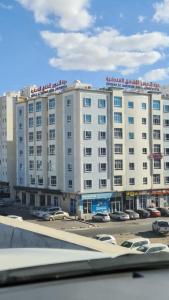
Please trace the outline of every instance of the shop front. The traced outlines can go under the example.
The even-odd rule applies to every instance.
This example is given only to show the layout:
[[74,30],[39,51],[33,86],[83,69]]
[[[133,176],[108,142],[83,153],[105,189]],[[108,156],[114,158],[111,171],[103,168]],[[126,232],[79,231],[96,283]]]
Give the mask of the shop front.
[[111,198],[113,193],[100,193],[96,194],[84,194],[80,196],[80,198],[78,208],[78,217],[81,219],[90,219],[93,214],[100,212],[110,212],[110,200]]
[[112,196],[110,200],[110,208],[111,212],[119,211],[123,211],[123,193],[121,192],[114,192],[113,191]]

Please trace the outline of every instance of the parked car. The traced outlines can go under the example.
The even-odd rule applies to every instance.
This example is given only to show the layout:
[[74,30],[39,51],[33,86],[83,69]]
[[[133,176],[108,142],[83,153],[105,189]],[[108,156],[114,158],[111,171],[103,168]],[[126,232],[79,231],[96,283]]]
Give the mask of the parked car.
[[125,210],[125,214],[126,213],[129,215],[130,219],[135,220],[135,219],[139,219],[139,214],[132,210]]
[[156,221],[152,223],[152,230],[157,233],[165,234],[169,233],[169,222],[168,222],[165,220],[156,220]]
[[70,215],[66,212],[62,211],[56,211],[54,212],[53,212],[46,214],[43,215],[42,218],[47,221],[52,221],[62,219],[68,218],[69,216]]
[[52,213],[58,211],[62,211],[60,207],[47,207],[49,208],[44,208],[38,211],[36,215],[38,218],[42,218],[43,216],[43,215]]
[[130,219],[129,215],[121,211],[116,212],[118,211],[111,213],[110,212],[110,217],[111,219],[123,221],[128,220]]
[[110,221],[110,217],[108,213],[103,213],[99,212],[101,213],[96,213],[96,214],[92,216],[92,220],[95,221],[109,222]]
[[23,221],[23,218],[21,216],[13,215],[7,215],[7,217],[18,220],[19,221]]
[[160,211],[155,208],[147,208],[147,211],[150,212],[150,217],[160,217],[161,215]]
[[95,236],[96,239],[105,243],[110,243],[116,245],[117,244],[116,239],[114,236],[106,234],[99,234]]
[[161,212],[161,216],[168,217],[169,217],[169,209],[167,208],[162,207],[158,207],[157,210],[159,210]]
[[140,218],[146,218],[150,217],[150,212],[144,209],[140,209],[142,208],[138,209],[135,211],[139,214]]
[[121,245],[123,247],[124,247],[128,248],[132,250],[133,249],[137,250],[137,248],[145,245],[149,245],[150,244],[150,240],[147,238],[143,238],[139,237],[141,238],[136,238],[124,241]]
[[153,244],[146,245],[140,246],[142,247],[137,248],[137,250],[144,253],[145,254],[151,254],[158,253],[162,251],[166,251],[168,252],[169,250],[168,246],[165,244],[155,243],[151,243]]

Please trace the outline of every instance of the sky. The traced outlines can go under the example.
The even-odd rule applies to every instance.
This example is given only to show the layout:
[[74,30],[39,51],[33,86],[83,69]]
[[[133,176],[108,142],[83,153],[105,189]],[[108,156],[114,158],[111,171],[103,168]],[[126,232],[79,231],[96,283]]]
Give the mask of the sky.
[[86,83],[90,83],[95,87],[105,87],[106,77],[120,77],[132,79],[138,79],[146,81],[152,81],[162,84],[169,84],[169,0],[142,0],[138,1],[132,0],[31,0],[0,0],[0,94],[7,91],[20,89],[26,86],[34,84],[38,85],[43,85],[49,83],[53,83],[61,79],[66,80],[70,83],[77,79]]

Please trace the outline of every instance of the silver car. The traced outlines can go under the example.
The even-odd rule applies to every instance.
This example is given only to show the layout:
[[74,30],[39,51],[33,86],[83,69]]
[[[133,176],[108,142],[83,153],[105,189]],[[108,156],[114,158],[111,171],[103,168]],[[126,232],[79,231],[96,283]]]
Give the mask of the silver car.
[[53,212],[46,214],[42,216],[42,219],[48,221],[52,221],[62,219],[68,218],[69,216],[70,215],[66,212],[62,211],[56,211],[54,212]]
[[121,211],[115,211],[117,212],[110,213],[110,217],[111,219],[123,221],[128,220],[130,219],[129,215]]
[[110,221],[110,217],[108,213],[104,213],[100,212],[101,213],[96,213],[96,214],[92,216],[92,220],[95,221],[105,222],[109,222]]

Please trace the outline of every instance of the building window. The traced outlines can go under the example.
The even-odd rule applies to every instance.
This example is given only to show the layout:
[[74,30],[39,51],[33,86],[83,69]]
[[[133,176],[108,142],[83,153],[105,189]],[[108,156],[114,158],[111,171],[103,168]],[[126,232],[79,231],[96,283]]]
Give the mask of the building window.
[[169,119],[165,119],[164,122],[164,126],[168,127],[169,125]]
[[55,155],[55,145],[49,145],[49,155]]
[[42,171],[42,161],[41,160],[37,160],[36,165],[37,171]]
[[116,96],[114,96],[114,107],[122,107],[122,97]]
[[115,154],[123,154],[123,145],[121,144],[115,144],[114,146],[114,150]]
[[29,128],[32,128],[33,126],[33,118],[29,118],[28,120],[29,124]]
[[56,176],[51,176],[51,186],[56,186],[57,183]]
[[161,121],[160,120],[160,115],[153,115],[153,125],[160,125]]
[[29,162],[29,170],[34,170],[34,162],[35,161],[31,160]]
[[146,118],[142,118],[142,124],[145,125],[146,125],[147,121],[147,119]]
[[72,171],[72,164],[68,164],[67,166],[67,170],[70,171]]
[[160,110],[160,101],[158,100],[153,100],[153,109],[156,110]]
[[167,171],[169,168],[169,162],[165,162],[164,167]]
[[68,187],[71,188],[72,188],[72,180],[68,180]]
[[160,139],[160,130],[153,130],[153,138],[156,139]]
[[134,170],[135,168],[134,163],[129,163],[129,170]]
[[29,146],[29,156],[35,155],[34,154],[34,147],[33,146]]
[[71,99],[67,99],[67,101],[66,102],[68,107],[71,106]]
[[169,176],[168,176],[164,178],[165,180],[165,184],[169,184]]
[[122,139],[123,137],[123,135],[122,128],[114,128],[114,138],[118,139]]
[[143,132],[142,135],[142,139],[147,139],[147,133]]
[[165,155],[169,155],[169,148],[164,148],[164,151]]
[[106,156],[106,148],[102,148],[102,147],[98,149],[99,151],[99,156]]
[[84,180],[84,189],[91,189],[92,187],[92,180]]
[[105,108],[106,106],[106,100],[104,99],[98,99],[98,107],[101,108]]
[[144,110],[146,110],[146,103],[141,103],[141,108]]
[[72,136],[72,132],[67,132],[67,137],[69,140]]
[[115,170],[123,170],[123,161],[121,160],[115,160]]
[[51,98],[53,99],[49,99],[48,106],[49,109],[54,109],[55,107],[55,98]]
[[85,214],[92,213],[92,201],[90,200],[84,200],[83,203],[83,213]]
[[98,136],[99,140],[105,140],[106,138],[106,132],[104,131],[99,131]]
[[42,117],[41,116],[37,116],[36,119],[36,127],[38,127],[42,125]]
[[29,132],[29,142],[32,142],[33,141],[34,133],[33,132]]
[[154,169],[161,169],[161,160],[159,159],[154,159]]
[[134,154],[134,148],[129,148],[129,154],[132,155]]
[[147,154],[147,148],[142,148],[142,152],[143,154]]
[[169,138],[169,134],[164,134],[164,140],[167,140],[168,142]]
[[154,174],[153,177],[153,184],[160,184],[160,174]]
[[128,124],[134,124],[134,117],[128,117]]
[[154,153],[161,153],[161,145],[159,144],[154,144],[154,148],[153,146],[154,150]]
[[67,123],[70,123],[71,121],[71,115],[67,115]]
[[39,175],[38,176],[38,185],[43,185],[43,176]]
[[167,113],[169,112],[169,105],[165,105],[163,106],[163,110],[166,114]]
[[55,114],[49,114],[49,125],[55,124]]
[[47,206],[51,206],[51,195],[47,195]]
[[114,112],[114,123],[122,123],[122,113],[118,112]]
[[99,171],[101,172],[105,172],[107,169],[107,164],[105,163],[100,163],[99,166]]
[[28,106],[29,113],[32,113],[33,111],[33,103],[30,103]]
[[23,124],[21,123],[19,123],[19,129],[23,129]]
[[92,134],[91,131],[84,131],[84,139],[86,140],[90,140],[92,138]]
[[92,116],[89,114],[84,114],[83,117],[83,123],[88,124],[90,124],[92,121]]
[[88,163],[84,164],[84,172],[92,172],[92,164],[91,163]]
[[30,183],[31,185],[35,185],[35,176],[34,178],[31,174],[30,179]]
[[134,139],[134,132],[129,132],[128,135],[129,140],[130,139]]
[[42,146],[37,146],[37,156],[42,156]]
[[106,122],[106,116],[104,115],[99,115],[98,118],[98,124],[105,124]]
[[147,162],[143,162],[143,169],[147,169]]
[[37,101],[39,102],[36,102],[36,112],[41,112],[41,101]]
[[83,98],[83,107],[90,107],[91,105],[91,98]]
[[87,156],[91,156],[92,154],[92,148],[84,148],[84,155]]
[[114,185],[117,186],[122,186],[122,176],[114,176]]
[[102,188],[107,187],[107,180],[105,179],[100,179],[99,182],[99,187]]
[[49,140],[54,140],[55,138],[55,129],[50,129],[49,132]]
[[129,108],[133,109],[134,107],[134,102],[130,101],[128,103],[128,108]]
[[67,154],[70,155],[72,155],[72,148],[68,148],[67,150]]
[[37,141],[41,141],[42,139],[42,131],[37,131],[36,134],[36,139]]
[[135,185],[135,178],[129,178],[129,185]]
[[143,184],[145,184],[145,186],[148,182],[148,178],[147,177],[143,177]]

